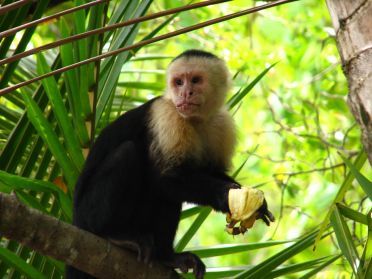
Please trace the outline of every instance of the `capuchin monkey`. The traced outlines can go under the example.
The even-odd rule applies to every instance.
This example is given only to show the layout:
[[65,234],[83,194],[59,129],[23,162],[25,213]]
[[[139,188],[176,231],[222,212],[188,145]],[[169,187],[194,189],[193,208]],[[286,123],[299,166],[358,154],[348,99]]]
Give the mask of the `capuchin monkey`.
[[[173,243],[180,218],[182,203],[187,202],[211,207],[217,211],[229,213],[228,192],[232,189],[237,189],[241,186],[226,173],[230,165],[236,139],[233,120],[224,106],[225,96],[231,82],[225,62],[212,54],[201,50],[188,50],[176,57],[170,64],[167,71],[167,84],[164,96],[155,98],[133,110],[128,111],[103,130],[93,146],[75,188],[73,224],[80,228],[91,232],[123,247],[133,247],[138,254],[139,259],[146,263],[156,260],[185,272],[192,268],[196,279],[204,278],[205,266],[198,256],[188,252],[174,253]],[[256,219],[262,219],[267,223],[274,220],[265,202],[257,211]],[[89,275],[69,267],[68,278],[94,278]]]

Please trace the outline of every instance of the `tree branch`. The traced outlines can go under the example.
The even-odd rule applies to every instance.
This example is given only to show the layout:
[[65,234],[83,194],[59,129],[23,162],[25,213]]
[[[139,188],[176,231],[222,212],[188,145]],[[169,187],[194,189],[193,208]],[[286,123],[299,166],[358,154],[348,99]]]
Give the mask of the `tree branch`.
[[41,253],[62,261],[72,266],[99,278],[125,279],[126,278],[149,278],[156,279],[180,278],[176,272],[157,263],[149,266],[137,261],[136,256],[132,253],[122,249],[112,244],[108,241],[88,232],[81,230],[76,227],[44,214],[21,203],[15,195],[0,193],[0,231],[3,236],[16,241]]

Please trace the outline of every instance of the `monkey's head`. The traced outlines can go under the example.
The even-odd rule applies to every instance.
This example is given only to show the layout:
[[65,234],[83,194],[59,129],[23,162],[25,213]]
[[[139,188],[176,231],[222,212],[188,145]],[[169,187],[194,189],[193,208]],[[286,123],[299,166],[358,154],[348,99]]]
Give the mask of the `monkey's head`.
[[176,57],[170,64],[167,71],[167,88],[165,97],[171,99],[176,109],[181,116],[185,118],[195,118],[205,120],[213,115],[223,106],[226,94],[230,84],[230,77],[224,61],[211,53],[199,50],[188,50]]

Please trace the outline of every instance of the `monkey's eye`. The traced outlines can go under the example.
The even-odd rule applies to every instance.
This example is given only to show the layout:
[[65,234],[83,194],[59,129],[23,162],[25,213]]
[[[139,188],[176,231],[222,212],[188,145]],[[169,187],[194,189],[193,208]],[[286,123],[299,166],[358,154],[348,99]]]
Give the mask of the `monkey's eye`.
[[178,78],[177,77],[174,81],[174,83],[178,86],[182,86],[183,84],[183,80]]
[[191,80],[191,82],[194,84],[202,82],[201,81],[201,77],[197,76],[194,76]]

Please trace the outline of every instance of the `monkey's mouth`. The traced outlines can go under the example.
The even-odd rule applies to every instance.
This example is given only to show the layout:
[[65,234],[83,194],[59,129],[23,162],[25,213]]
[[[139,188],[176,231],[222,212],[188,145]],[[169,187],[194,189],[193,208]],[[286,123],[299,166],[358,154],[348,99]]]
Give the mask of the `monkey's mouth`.
[[196,109],[200,106],[200,104],[188,102],[184,102],[177,104],[176,107],[179,111],[185,112],[192,111]]

